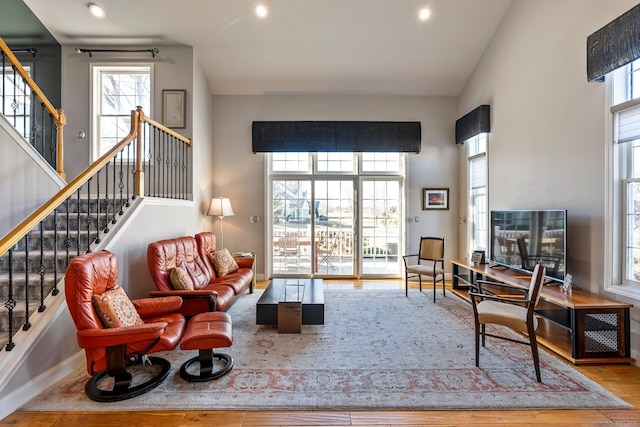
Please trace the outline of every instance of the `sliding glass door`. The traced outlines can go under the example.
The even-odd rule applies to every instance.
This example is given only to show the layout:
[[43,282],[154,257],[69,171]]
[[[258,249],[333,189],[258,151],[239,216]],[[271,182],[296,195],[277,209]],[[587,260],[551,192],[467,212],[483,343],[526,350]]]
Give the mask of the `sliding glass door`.
[[354,183],[353,179],[341,180],[316,180],[314,186],[314,202],[316,219],[314,224],[313,243],[315,251],[314,268],[315,275],[324,276],[354,276],[354,250],[356,239],[354,199]]
[[273,153],[270,164],[269,180],[270,184],[271,222],[269,229],[270,258],[269,273],[272,277],[294,276],[315,277],[401,277],[401,253],[403,245],[402,208],[403,158],[397,153]]

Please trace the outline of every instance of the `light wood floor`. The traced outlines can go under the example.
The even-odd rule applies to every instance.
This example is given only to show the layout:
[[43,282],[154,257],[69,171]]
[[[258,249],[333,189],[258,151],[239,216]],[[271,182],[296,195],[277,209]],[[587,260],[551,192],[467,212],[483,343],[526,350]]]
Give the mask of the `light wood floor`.
[[[261,411],[185,411],[123,412],[27,412],[17,411],[0,421],[0,425],[54,427],[91,426],[168,426],[175,427],[212,426],[447,426],[640,426],[640,409],[623,410],[560,410],[502,411],[271,411],[266,409]],[[635,407],[640,408],[640,368],[630,365],[598,365],[575,367],[581,372]],[[376,289],[405,286],[403,282],[390,280],[377,281],[325,281],[328,288],[351,289]],[[257,288],[263,288],[267,282],[260,282]]]

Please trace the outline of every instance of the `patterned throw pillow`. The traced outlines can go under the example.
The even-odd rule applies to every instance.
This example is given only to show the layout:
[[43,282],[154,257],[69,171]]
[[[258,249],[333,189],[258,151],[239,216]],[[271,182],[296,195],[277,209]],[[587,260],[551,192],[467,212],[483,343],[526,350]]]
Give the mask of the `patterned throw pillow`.
[[183,263],[182,267],[187,271],[193,283],[194,289],[199,289],[205,286],[209,283],[209,278],[200,267],[197,262],[190,265],[186,263]]
[[172,285],[174,289],[179,290],[194,290],[194,286],[193,282],[191,278],[185,269],[181,267],[177,267],[172,269],[170,275],[170,280]]
[[218,277],[222,277],[230,273],[239,269],[238,265],[227,249],[223,249],[214,253],[210,253],[207,255],[209,259],[213,265],[215,270]]
[[140,317],[133,304],[124,291],[120,286],[117,286],[101,294],[94,295],[93,300],[94,306],[105,327],[110,328],[132,326],[145,323]]

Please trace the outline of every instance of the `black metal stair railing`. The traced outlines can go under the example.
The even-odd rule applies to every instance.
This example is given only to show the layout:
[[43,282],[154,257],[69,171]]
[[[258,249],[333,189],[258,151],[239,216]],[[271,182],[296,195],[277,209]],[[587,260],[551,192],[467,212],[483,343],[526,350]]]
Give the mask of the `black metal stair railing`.
[[59,174],[62,178],[66,179],[63,164],[63,128],[66,121],[65,115],[61,109],[55,109],[31,77],[28,70],[18,60],[1,37],[0,40],[0,58],[1,62],[0,75],[0,111],[13,126]]
[[0,299],[4,300],[5,316],[0,316],[0,330],[6,334],[5,343],[0,343],[8,352],[15,347],[15,335],[20,329],[27,330],[31,327],[31,317],[35,311],[42,312],[46,309],[45,302],[47,295],[58,295],[58,281],[64,274],[71,258],[98,248],[103,239],[113,228],[123,216],[133,200],[144,195],[176,199],[187,199],[190,195],[190,161],[188,157],[191,141],[154,121],[144,117],[143,111],[139,108],[131,114],[131,131],[127,137],[87,169],[0,241]]

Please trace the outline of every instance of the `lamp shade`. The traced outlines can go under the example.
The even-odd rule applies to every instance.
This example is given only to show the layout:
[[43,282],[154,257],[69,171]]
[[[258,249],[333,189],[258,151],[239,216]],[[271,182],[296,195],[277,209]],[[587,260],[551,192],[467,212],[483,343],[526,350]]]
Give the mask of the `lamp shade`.
[[221,217],[228,216],[233,216],[234,214],[229,198],[219,197],[212,199],[209,209],[207,214],[211,216],[217,216]]

